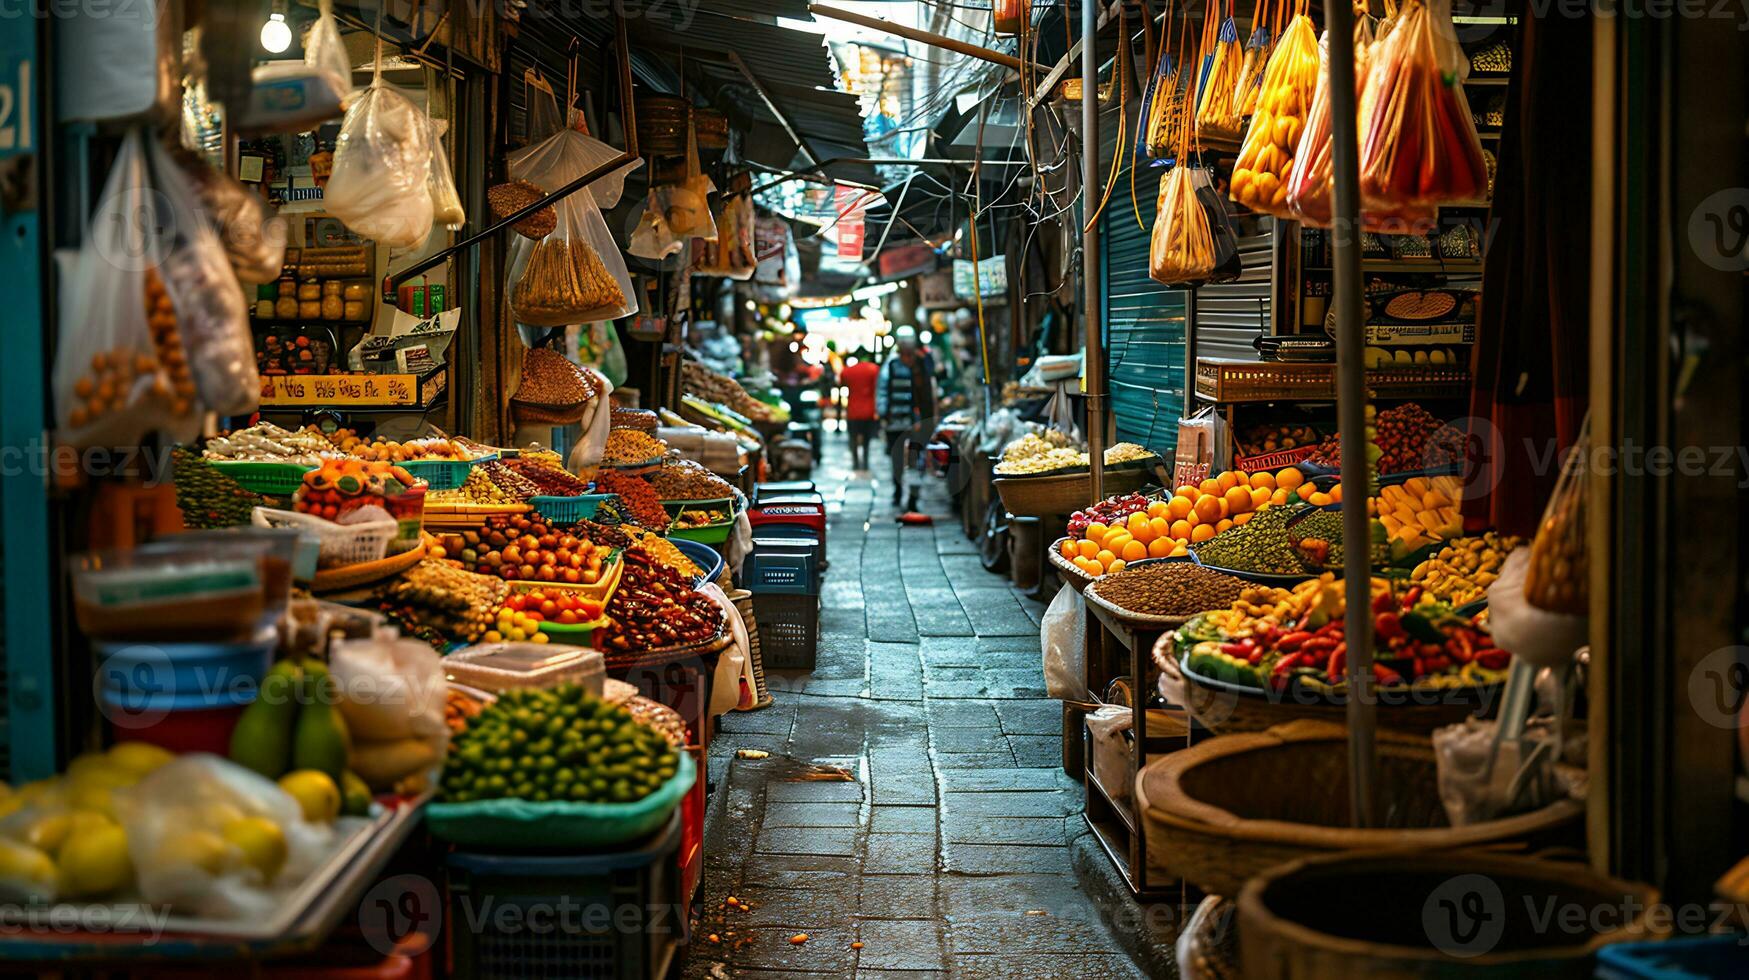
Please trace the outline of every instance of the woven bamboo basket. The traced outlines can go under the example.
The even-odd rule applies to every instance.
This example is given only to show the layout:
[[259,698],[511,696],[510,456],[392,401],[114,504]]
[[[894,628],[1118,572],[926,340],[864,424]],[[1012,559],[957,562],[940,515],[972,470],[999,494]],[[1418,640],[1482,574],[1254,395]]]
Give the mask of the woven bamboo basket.
[[[1018,516],[1045,517],[1068,514],[1087,506],[1093,502],[1090,473],[1082,472],[1051,476],[1021,477],[999,477],[994,480],[994,485],[1007,511]],[[1104,475],[1104,489],[1107,495],[1128,493],[1139,489],[1147,483],[1152,471],[1147,469],[1133,468],[1107,471]]]
[[605,665],[609,671],[622,672],[630,670],[660,667],[692,659],[719,654],[734,642],[725,625],[714,638],[695,643],[668,647],[629,651],[603,649]]
[[652,94],[638,97],[635,101],[638,145],[643,154],[678,155],[685,153],[687,129],[692,107],[686,99],[674,96]]
[[[1357,976],[1395,980],[1482,978],[1501,980],[1593,977],[1595,951],[1607,944],[1661,935],[1645,916],[1660,900],[1656,889],[1597,875],[1582,864],[1546,861],[1477,851],[1397,851],[1318,856],[1296,860],[1253,878],[1238,895],[1238,946],[1243,976],[1251,980],[1350,980]],[[1571,909],[1584,911],[1582,925],[1572,928]],[[1544,909],[1562,911],[1559,921],[1543,921]],[[1481,914],[1471,918],[1468,910],[1479,898]]]
[[1063,584],[1080,594],[1097,579],[1090,575],[1062,555],[1060,550],[1064,541],[1069,540],[1064,536],[1053,542],[1048,552],[1050,563],[1058,572]]
[[1263,732],[1220,736],[1150,762],[1136,782],[1137,799],[1150,851],[1174,874],[1212,894],[1235,895],[1249,879],[1276,865],[1313,854],[1393,848],[1439,851],[1467,848],[1505,849],[1579,845],[1583,843],[1584,773],[1562,767],[1571,795],[1530,813],[1456,828],[1449,826],[1437,787],[1437,766],[1428,740],[1382,730],[1378,738],[1379,783],[1385,826],[1363,829],[1350,827],[1345,727],[1304,721]]
[[[1218,734],[1256,732],[1299,721],[1343,723],[1346,717],[1346,701],[1337,697],[1314,700],[1305,697],[1250,689],[1207,679],[1184,669],[1173,652],[1173,634],[1167,633],[1156,641],[1153,653],[1154,665],[1182,692],[1183,703],[1200,724]],[[1427,736],[1444,725],[1459,723],[1493,700],[1498,688],[1478,688],[1469,690],[1443,689],[1420,692],[1403,689],[1380,691],[1376,718],[1379,728]]]
[[700,149],[713,150],[727,149],[729,142],[729,126],[727,116],[719,110],[701,108],[694,111],[693,118],[697,143]]

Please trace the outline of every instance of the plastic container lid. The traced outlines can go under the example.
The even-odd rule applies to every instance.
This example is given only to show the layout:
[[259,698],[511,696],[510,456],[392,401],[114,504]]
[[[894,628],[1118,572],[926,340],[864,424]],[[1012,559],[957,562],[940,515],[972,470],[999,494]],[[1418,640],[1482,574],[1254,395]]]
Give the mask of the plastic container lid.
[[457,651],[444,658],[444,668],[450,680],[474,686],[486,691],[498,691],[517,688],[545,688],[568,682],[578,684],[595,696],[601,696],[606,663],[600,652],[575,646],[512,642],[483,644]]

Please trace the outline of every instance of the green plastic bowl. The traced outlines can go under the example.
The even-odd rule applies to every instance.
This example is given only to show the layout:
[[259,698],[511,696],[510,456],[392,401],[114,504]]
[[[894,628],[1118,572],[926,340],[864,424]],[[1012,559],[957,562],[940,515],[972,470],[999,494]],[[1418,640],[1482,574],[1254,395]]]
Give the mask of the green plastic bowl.
[[631,803],[535,802],[512,798],[461,803],[431,802],[424,810],[428,829],[438,839],[463,846],[529,850],[531,843],[550,850],[603,847],[647,836],[662,825],[691,788],[697,775],[690,751],[678,747],[679,762],[675,776],[641,800]]

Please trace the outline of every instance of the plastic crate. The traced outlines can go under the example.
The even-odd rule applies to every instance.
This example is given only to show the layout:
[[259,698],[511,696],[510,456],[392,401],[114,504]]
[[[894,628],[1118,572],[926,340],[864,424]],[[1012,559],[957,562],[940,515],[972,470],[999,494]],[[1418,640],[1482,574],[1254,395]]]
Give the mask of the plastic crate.
[[475,464],[497,459],[496,453],[469,460],[450,460],[438,459],[410,460],[400,464],[409,474],[426,481],[430,489],[437,490],[460,488]]
[[817,490],[815,481],[803,479],[790,481],[771,481],[758,483],[755,488],[755,501],[770,496],[779,496],[792,493],[811,493]]
[[521,856],[456,851],[445,857],[450,922],[470,926],[444,930],[450,941],[454,975],[485,980],[562,977],[584,980],[637,980],[664,975],[678,947],[687,941],[688,916],[674,856],[680,840],[680,816],[677,811],[660,831],[641,844],[606,853],[565,856]]
[[211,460],[211,466],[233,480],[244,489],[257,494],[284,496],[292,495],[302,484],[303,475],[317,467],[300,464],[263,461]]
[[1704,980],[1708,978],[1749,975],[1749,950],[1738,935],[1723,935],[1654,942],[1633,942],[1604,946],[1597,954],[1598,963],[1595,975],[1599,980]]
[[819,596],[779,593],[754,593],[752,600],[759,631],[763,663],[770,668],[812,670],[816,662],[819,632]]
[[550,496],[542,495],[529,498],[529,503],[535,511],[554,522],[570,523],[593,518],[602,503],[612,499],[617,507],[618,494],[583,494],[575,496]]
[[743,587],[757,595],[766,594],[817,595],[819,591],[816,565],[811,552],[803,553],[755,550],[746,560],[743,571]]

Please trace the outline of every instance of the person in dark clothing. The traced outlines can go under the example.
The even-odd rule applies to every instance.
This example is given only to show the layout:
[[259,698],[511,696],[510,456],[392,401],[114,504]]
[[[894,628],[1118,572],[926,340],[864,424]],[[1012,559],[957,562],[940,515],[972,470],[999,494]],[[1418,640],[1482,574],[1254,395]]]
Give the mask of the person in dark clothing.
[[877,390],[881,372],[880,367],[866,349],[858,349],[850,360],[855,362],[847,365],[841,374],[841,382],[847,390],[847,426],[853,469],[866,470],[870,468],[869,451],[873,439],[880,429],[880,419],[877,409]]
[[[905,498],[904,474],[915,454],[914,446],[925,444],[931,434],[928,429],[936,415],[936,398],[931,360],[919,345],[911,328],[901,328],[897,334],[897,353],[882,366],[877,387],[877,411],[883,422],[888,454],[892,462],[893,500],[896,508]],[[905,508],[916,511],[920,488],[913,486]]]

